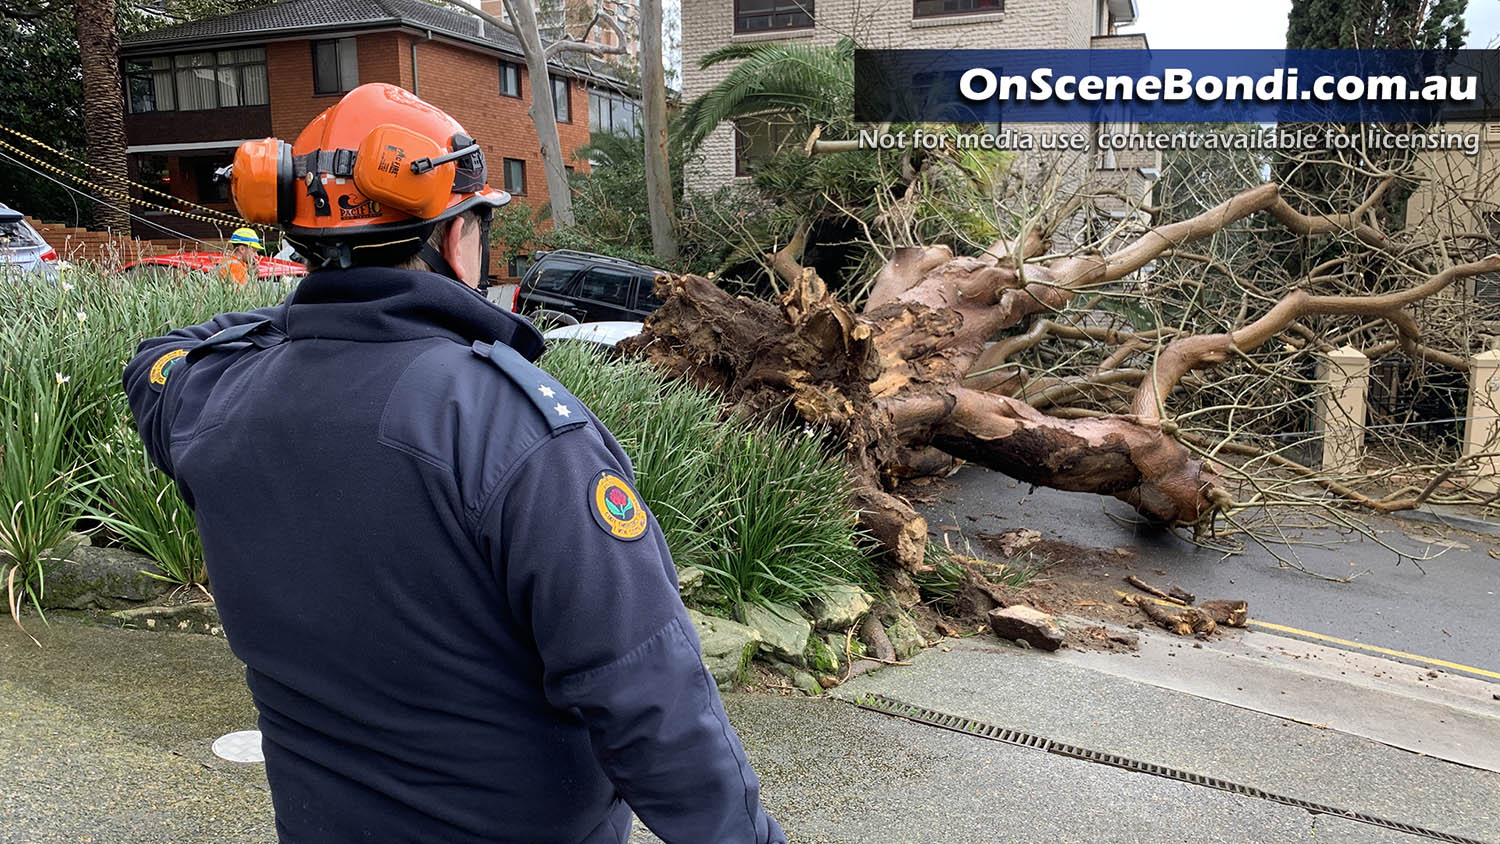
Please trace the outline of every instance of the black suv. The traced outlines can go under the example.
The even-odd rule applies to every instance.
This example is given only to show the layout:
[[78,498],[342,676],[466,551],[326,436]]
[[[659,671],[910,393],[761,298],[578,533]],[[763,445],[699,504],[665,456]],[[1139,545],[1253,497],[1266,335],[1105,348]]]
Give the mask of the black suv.
[[536,259],[521,281],[518,310],[531,317],[554,325],[606,321],[640,321],[662,304],[652,293],[653,277],[662,271],[618,258],[570,250],[536,253]]

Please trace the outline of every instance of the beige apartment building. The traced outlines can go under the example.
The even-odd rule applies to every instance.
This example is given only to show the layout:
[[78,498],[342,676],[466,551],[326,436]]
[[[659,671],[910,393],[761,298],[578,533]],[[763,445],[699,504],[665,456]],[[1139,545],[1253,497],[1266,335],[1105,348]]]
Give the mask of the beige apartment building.
[[[706,92],[729,72],[727,64],[699,70],[703,55],[729,44],[775,40],[831,45],[849,36],[862,48],[1021,49],[1114,49],[1147,47],[1145,35],[1117,35],[1117,28],[1134,22],[1137,13],[1135,0],[682,0],[683,99],[688,102]],[[687,174],[691,188],[706,191],[744,176],[748,165],[774,149],[779,140],[764,121],[745,120],[737,126],[723,124],[704,142],[702,163]],[[1089,152],[1066,165],[1074,173],[1073,184],[1081,184],[1092,176],[1129,197],[1144,195],[1159,163],[1158,154],[1105,158]],[[1077,132],[1082,126],[1024,127],[1029,131]]]
[[1496,243],[1500,241],[1500,123],[1456,122],[1440,125],[1420,134],[1437,140],[1445,149],[1418,151],[1415,157],[1417,171],[1423,180],[1408,202],[1407,228],[1428,228],[1434,236],[1449,236],[1464,233],[1489,235],[1489,243],[1475,243],[1476,248],[1485,252],[1496,251]]

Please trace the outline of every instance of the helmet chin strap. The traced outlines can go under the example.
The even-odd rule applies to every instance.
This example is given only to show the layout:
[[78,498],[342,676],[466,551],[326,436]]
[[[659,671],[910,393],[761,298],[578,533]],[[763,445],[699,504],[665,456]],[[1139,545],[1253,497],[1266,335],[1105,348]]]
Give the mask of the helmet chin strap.
[[[461,283],[465,283],[444,256],[428,242],[424,241],[417,255],[433,272],[447,277]],[[480,278],[477,287],[482,294],[489,286],[488,282],[490,254],[489,234],[492,218],[489,213],[481,213],[479,219],[481,252],[479,266]]]
[[448,277],[460,283],[464,283],[458,274],[440,252],[430,244],[424,242],[417,256],[435,273]]

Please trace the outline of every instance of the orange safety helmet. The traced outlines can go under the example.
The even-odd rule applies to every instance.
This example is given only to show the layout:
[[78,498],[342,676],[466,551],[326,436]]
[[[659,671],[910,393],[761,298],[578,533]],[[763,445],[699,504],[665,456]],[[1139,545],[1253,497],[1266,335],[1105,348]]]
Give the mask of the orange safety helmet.
[[358,86],[313,120],[291,145],[274,138],[244,142],[237,151],[229,175],[235,206],[250,222],[281,225],[286,236],[313,266],[396,263],[419,252],[437,224],[470,209],[481,210],[486,221],[492,209],[510,202],[508,193],[489,188],[483,153],[455,119],[400,87],[384,83],[372,83]]

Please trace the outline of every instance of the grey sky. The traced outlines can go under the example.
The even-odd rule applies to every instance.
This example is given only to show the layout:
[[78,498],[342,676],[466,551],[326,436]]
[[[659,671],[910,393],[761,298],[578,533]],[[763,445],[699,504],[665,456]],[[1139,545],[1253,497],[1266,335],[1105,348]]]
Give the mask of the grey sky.
[[[1206,2],[1202,0],[1137,0],[1139,12],[1138,22],[1124,31],[1145,33],[1151,47],[1158,49],[1279,49],[1285,46],[1286,21],[1292,0],[1249,0],[1245,2]],[[1470,33],[1466,46],[1483,47],[1495,44],[1500,33],[1500,0],[1470,0],[1466,19]]]

